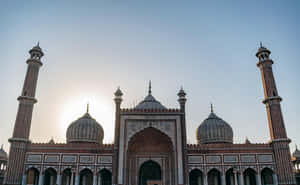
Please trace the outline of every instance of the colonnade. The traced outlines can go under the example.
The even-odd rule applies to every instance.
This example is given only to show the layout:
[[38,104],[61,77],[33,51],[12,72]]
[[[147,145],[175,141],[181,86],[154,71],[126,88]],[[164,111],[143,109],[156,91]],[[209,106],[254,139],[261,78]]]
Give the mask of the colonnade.
[[[69,169],[67,171],[63,171],[60,175],[60,173],[57,174],[56,171],[52,170],[52,173],[45,173],[48,171],[46,171],[42,173],[31,173],[30,177],[29,175],[28,177],[29,172],[28,170],[23,176],[22,181],[22,185],[111,185],[111,172],[105,169],[104,169],[97,173],[93,174],[92,171],[86,169],[78,173],[74,172]],[[39,170],[34,169],[34,172],[37,172]],[[38,178],[38,181],[34,180]]]
[[278,185],[278,182],[277,175],[270,170],[266,171],[263,170],[261,173],[256,173],[254,170],[248,169],[241,173],[234,169],[230,171],[228,169],[227,173],[222,173],[215,169],[214,169],[210,171],[206,174],[197,169],[195,169],[190,172],[189,185]]

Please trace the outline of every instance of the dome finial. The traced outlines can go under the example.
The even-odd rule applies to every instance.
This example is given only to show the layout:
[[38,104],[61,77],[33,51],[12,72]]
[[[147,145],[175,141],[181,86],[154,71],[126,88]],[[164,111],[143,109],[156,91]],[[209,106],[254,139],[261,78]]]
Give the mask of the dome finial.
[[1,150],[3,150],[3,143],[1,146]]
[[89,113],[89,103],[87,103],[87,111],[85,112]]
[[37,46],[39,47],[39,42],[38,40]]
[[211,113],[215,112],[213,110],[213,104],[211,102]]
[[149,82],[148,93],[148,95],[151,95],[152,92],[151,87],[151,79]]
[[295,144],[295,147],[297,151],[298,149],[297,144]]
[[263,47],[261,40],[260,42],[260,47]]

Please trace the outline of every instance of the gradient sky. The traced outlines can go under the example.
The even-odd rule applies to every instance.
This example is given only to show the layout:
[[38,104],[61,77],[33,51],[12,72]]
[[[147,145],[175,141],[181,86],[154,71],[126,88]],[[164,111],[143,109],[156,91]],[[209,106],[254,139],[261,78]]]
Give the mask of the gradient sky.
[[35,142],[47,142],[53,137],[56,142],[65,142],[65,133],[69,124],[85,113],[86,103],[89,102],[91,115],[103,126],[105,133],[104,142],[109,143],[113,142],[114,122],[114,109],[113,94],[119,85],[124,93],[123,107],[131,107],[141,101],[147,92],[148,81],[152,80],[153,94],[165,107],[179,108],[176,95],[181,85],[187,93],[187,130],[189,143],[196,143],[195,135],[196,129],[209,114],[210,101],[214,104],[215,112],[232,126],[234,131],[234,141],[241,144],[247,136],[251,142],[268,142],[270,137],[265,107],[261,102],[263,98],[263,88],[259,69],[256,66],[257,60],[255,56],[260,40],[272,52],[271,57],[274,61],[273,68],[279,94],[283,98],[282,109],[288,135],[292,140],[291,147],[293,152],[296,144],[300,145],[299,105],[300,79],[299,70],[300,44],[300,5],[299,1],[201,1],[57,1],[3,1],[0,7],[0,79],[1,88],[0,95],[1,100],[0,109],[0,144],[3,143],[6,150],[9,148],[8,139],[12,134],[18,103],[16,99],[20,95],[27,66],[25,61],[29,56],[28,52],[39,40],[45,54],[42,59],[43,65],[40,71],[37,90],[37,98],[39,102],[35,105],[31,129],[30,139]]

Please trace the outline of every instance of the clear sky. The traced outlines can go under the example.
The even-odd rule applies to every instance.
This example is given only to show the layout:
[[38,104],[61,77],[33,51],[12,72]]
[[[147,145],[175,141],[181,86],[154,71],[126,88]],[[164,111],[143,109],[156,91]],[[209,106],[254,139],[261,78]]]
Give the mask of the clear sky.
[[261,102],[263,98],[263,88],[259,70],[256,66],[257,60],[255,56],[260,40],[272,52],[271,57],[274,61],[273,68],[279,94],[283,99],[282,108],[288,136],[293,140],[291,147],[293,152],[295,143],[300,145],[299,98],[300,86],[299,64],[300,52],[300,20],[300,1],[253,1],[116,1],[8,1],[2,0],[0,8],[0,80],[1,87],[0,96],[1,100],[0,109],[0,143],[4,144],[6,151],[9,147],[8,139],[12,134],[18,103],[16,99],[20,95],[27,66],[28,51],[39,41],[45,55],[42,59],[43,65],[38,79],[37,96],[38,102],[34,109],[30,138],[33,142],[47,142],[53,137],[56,142],[65,142],[65,133],[69,124],[85,113],[86,103],[89,102],[91,115],[103,126],[105,133],[104,142],[109,143],[113,142],[114,122],[114,109],[113,94],[119,85],[124,93],[123,107],[131,107],[141,101],[146,94],[148,81],[152,80],[153,95],[164,105],[171,108],[179,107],[176,95],[181,85],[187,93],[187,127],[189,143],[196,143],[195,135],[196,129],[209,114],[210,101],[214,104],[215,112],[232,126],[234,131],[234,141],[241,144],[247,136],[251,142],[268,142],[270,137],[265,107]]

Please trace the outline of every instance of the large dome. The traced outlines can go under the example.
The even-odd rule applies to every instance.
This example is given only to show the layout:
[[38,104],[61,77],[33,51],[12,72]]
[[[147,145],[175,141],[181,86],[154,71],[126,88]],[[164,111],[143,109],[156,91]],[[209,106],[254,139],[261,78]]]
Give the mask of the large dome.
[[197,130],[197,140],[199,144],[219,143],[233,143],[233,131],[230,125],[220,118],[212,111],[207,119],[204,120],[200,125]]
[[75,121],[71,123],[67,130],[67,134],[66,135],[67,139],[67,143],[74,143],[78,142],[80,143],[84,142],[93,143],[97,143],[102,144],[104,133],[103,129],[99,123],[94,119],[92,118],[88,112],[87,111],[82,117]]

